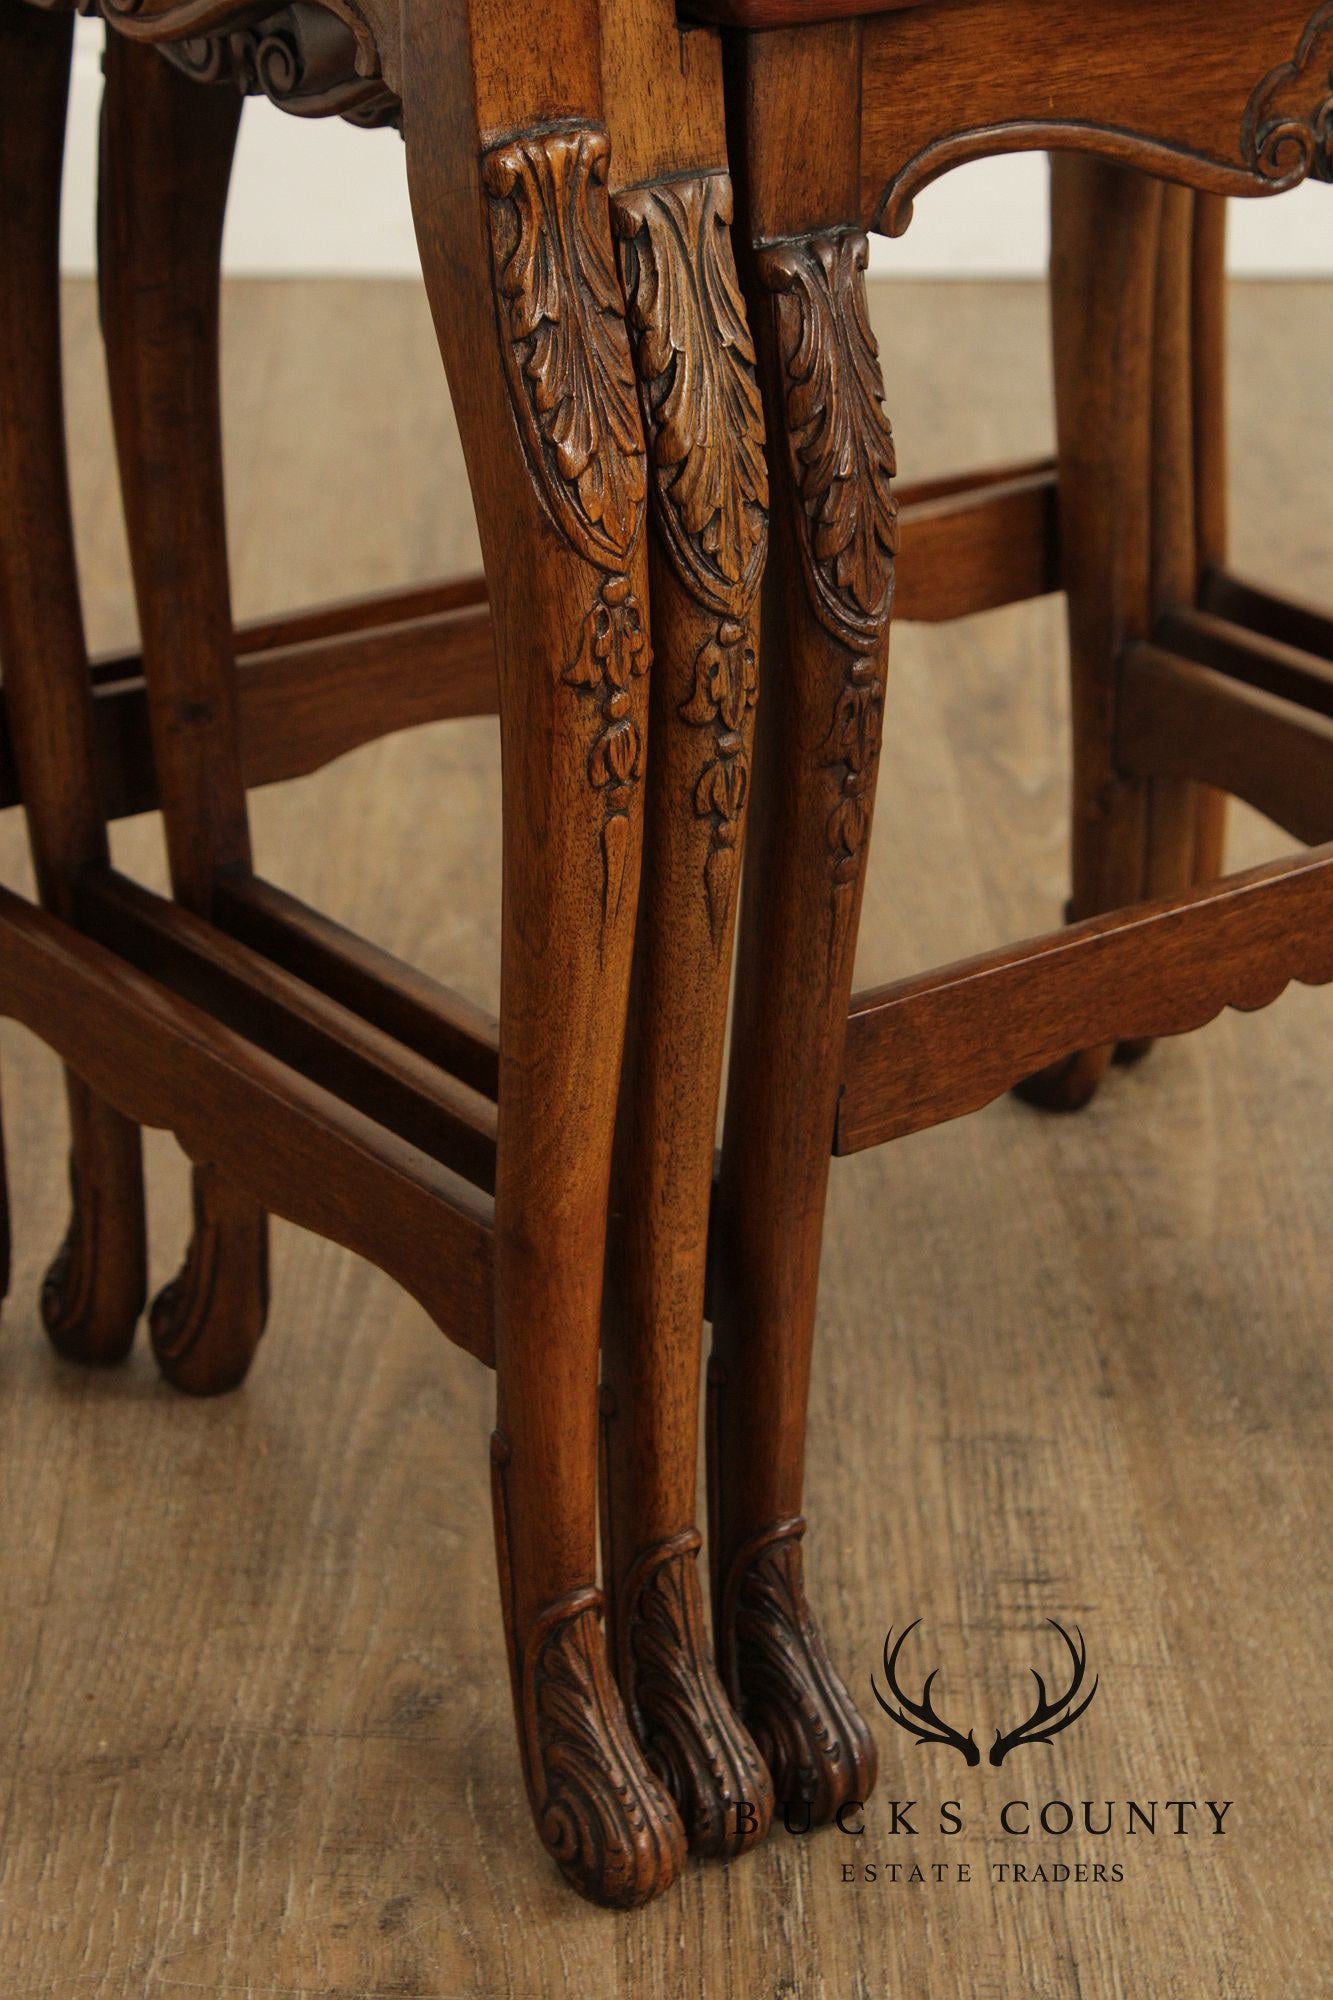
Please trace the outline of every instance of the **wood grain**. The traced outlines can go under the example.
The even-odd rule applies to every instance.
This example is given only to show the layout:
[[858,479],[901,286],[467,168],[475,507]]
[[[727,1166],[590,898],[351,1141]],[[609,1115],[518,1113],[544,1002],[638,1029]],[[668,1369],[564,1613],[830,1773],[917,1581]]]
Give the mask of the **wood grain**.
[[[819,1602],[831,1648],[865,1702],[887,1624],[922,1615],[959,1712],[1016,1714],[1045,1614],[1077,1619],[1103,1684],[1088,1718],[1050,1750],[980,1773],[878,1724],[882,1799],[961,1797],[972,1815],[998,1796],[1231,1796],[1226,1840],[1119,1843],[1123,1885],[1060,1891],[993,1884],[986,1869],[1021,1842],[889,1838],[886,1807],[868,1810],[869,1839],[777,1837],[735,1868],[691,1867],[677,1890],[632,1919],[611,1919],[572,1898],[534,1842],[516,1778],[481,1458],[494,1386],[393,1284],[350,1254],[276,1223],[272,1330],[240,1395],[210,1406],[169,1395],[142,1349],[114,1376],[90,1378],[50,1358],[35,1313],[36,1280],[64,1212],[60,1066],[27,1036],[0,1025],[17,1265],[0,1344],[0,1786],[0,1956],[6,2000],[557,2000],[634,1993],[930,1994],[932,2000],[1200,2000],[1316,1994],[1325,1978],[1327,1764],[1323,1754],[1331,1492],[1326,1347],[1333,1272],[1328,997],[1298,989],[1261,1017],[1231,1016],[1113,1076],[1081,1120],[1043,1121],[1013,1103],[833,1167],[806,1470]],[[224,296],[224,387],[238,615],[475,563],[476,545],[427,310],[412,286],[236,284]],[[1054,600],[895,636],[875,850],[868,867],[856,982],[872,986],[1051,926],[1067,886],[1063,611]],[[251,803],[256,852],[283,885],[493,1010],[498,992],[499,834],[497,724],[487,717],[387,740]],[[907,479],[1050,448],[1042,288],[901,285],[871,293]],[[1311,387],[1327,348],[1328,286],[1240,287],[1233,302],[1234,561],[1243,572],[1326,602],[1332,553]],[[133,637],[90,289],[67,293],[75,516],[95,647]],[[156,1282],[186,1227],[186,1184],[168,1138],[146,1134]],[[970,1887],[843,1886],[843,1851],[973,1863]],[[162,889],[160,833],[146,820],[112,829],[117,865]],[[1253,866],[1291,845],[1238,807],[1229,866]],[[21,826],[0,820],[0,881],[30,891]],[[368,342],[395,376],[392,399],[362,394]]]

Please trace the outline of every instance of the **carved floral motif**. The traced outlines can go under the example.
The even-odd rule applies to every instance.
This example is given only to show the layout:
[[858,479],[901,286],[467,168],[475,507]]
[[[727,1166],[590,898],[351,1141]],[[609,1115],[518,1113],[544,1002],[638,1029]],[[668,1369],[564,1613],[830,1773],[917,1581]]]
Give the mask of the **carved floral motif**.
[[1304,32],[1294,58],[1271,72],[1257,88],[1247,107],[1242,129],[1242,152],[1247,164],[1264,178],[1284,185],[1310,177],[1333,182],[1333,3],[1320,6]]
[[732,189],[726,174],[709,174],[630,191],[617,197],[613,210],[652,468],[655,516],[663,545],[685,590],[718,621],[693,660],[693,688],[677,712],[687,724],[711,731],[711,745],[694,788],[694,811],[712,827],[704,880],[712,942],[721,951],[734,896],[742,815],[749,787],[749,716],[758,695],[756,646],[749,619],[766,555],[768,492],[762,406],[755,374],[755,357],[731,250]]
[[837,888],[854,883],[869,831],[875,772],[881,744],[884,687],[876,659],[860,655],[852,660],[838,697],[832,724],[820,752],[821,763],[839,774],[840,795],[827,823],[827,840],[834,859],[834,881]]
[[713,822],[710,849],[705,868],[705,888],[713,943],[720,951],[732,902],[742,817],[749,790],[748,718],[758,698],[758,673],[753,635],[748,625],[723,616],[713,637],[704,643],[694,661],[694,687],[688,700],[679,708],[681,718],[692,725],[713,728],[713,754],[703,768],[695,785],[694,806],[698,818]]
[[646,479],[632,363],[611,247],[606,190],[609,145],[605,132],[585,128],[528,135],[495,148],[483,161],[505,366],[518,426],[543,498],[563,535],[586,560],[607,573],[583,622],[580,648],[561,678],[597,702],[600,726],[587,764],[591,784],[605,795],[603,836],[603,922],[611,922],[619,909],[630,833],[629,808],[643,769],[642,739],[630,687],[651,665],[645,623],[625,573],[642,525]]

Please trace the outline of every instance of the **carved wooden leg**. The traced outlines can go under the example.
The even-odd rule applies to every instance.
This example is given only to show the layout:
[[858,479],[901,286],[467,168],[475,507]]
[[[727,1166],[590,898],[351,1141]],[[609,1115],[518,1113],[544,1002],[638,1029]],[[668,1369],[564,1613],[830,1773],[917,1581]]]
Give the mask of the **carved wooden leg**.
[[[1153,621],[1196,602],[1204,568],[1224,561],[1226,531],[1224,380],[1225,201],[1169,185],[1162,192],[1153,338],[1151,472],[1151,613]],[[1187,780],[1155,778],[1146,787],[1143,897],[1173,894],[1222,873],[1227,795]],[[1150,1039],[1119,1043],[1115,1056],[1120,1063],[1139,1060],[1152,1046]]]
[[[494,1466],[501,1590],[526,1782],[539,1834],[574,1886],[594,1900],[630,1907],[666,1888],[684,1860],[681,1820],[636,1746],[606,1655],[596,1571],[597,1364],[612,1140],[639,880],[648,674],[644,450],[607,212],[607,137],[590,122],[535,129],[484,149],[476,128],[504,128],[470,93],[504,85],[511,130],[525,43],[507,38],[514,59],[475,78],[449,36],[455,10],[424,9],[417,18],[404,118],[411,194],[423,267],[468,460],[493,607],[500,694],[504,828],[502,984],[495,1260],[498,1398]],[[543,39],[542,63],[568,61],[570,104],[597,81],[595,59]],[[505,27],[489,3],[469,23],[478,37]]]
[[[1153,339],[1163,186],[1145,177],[1080,156],[1058,155],[1052,159],[1052,243],[1051,282],[1062,538],[1070,639],[1073,746],[1071,921],[1138,902],[1144,880],[1148,806],[1147,787],[1118,774],[1114,751],[1117,664],[1126,641],[1147,636],[1150,608],[1149,539]],[[1080,1053],[1020,1086],[1020,1095],[1048,1110],[1073,1110],[1091,1101],[1114,1051],[1110,1047]]]
[[809,237],[760,252],[751,304],[765,394],[774,496],[773,543],[764,590],[765,689],[759,731],[718,1210],[709,1442],[716,1634],[722,1671],[770,1767],[778,1801],[808,1800],[816,1822],[869,1793],[877,1771],[873,1741],[830,1661],[806,1599],[802,1568],[804,1432],[825,1194],[879,749],[896,529],[890,486],[894,455],[864,295],[865,237],[842,233]]
[[[207,916],[217,874],[249,870],[250,852],[238,733],[223,493],[218,374],[218,306],[221,233],[241,101],[235,89],[197,84],[180,73],[155,49],[137,46],[108,36],[99,207],[99,266],[103,323],[120,468],[139,615],[151,729],[174,893],[184,905]],[[194,1169],[194,1232],[184,1269],[155,1300],[150,1320],[155,1356],[171,1383],[195,1394],[221,1393],[243,1380],[264,1325],[268,1302],[266,1218],[249,1196],[204,1167]]]
[[[81,617],[66,476],[58,289],[59,200],[72,22],[24,7],[6,7],[0,15],[0,650],[10,731],[43,903],[69,920],[78,875],[107,858],[106,834],[97,803],[87,658]],[[117,1362],[129,1349],[147,1288],[140,1133],[71,1074],[67,1080],[70,1113],[72,1213],[68,1233],[42,1288],[42,1312],[52,1342],[70,1358],[92,1363]]]
[[615,197],[613,211],[649,446],[653,662],[645,869],[613,1186],[603,1343],[605,1554],[613,1660],[635,1732],[674,1797],[695,1851],[719,1857],[741,1852],[766,1834],[773,1804],[768,1774],[721,1686],[705,1629],[695,1524],[699,1370],[716,1119],[757,684],[756,600],[767,541],[767,479],[755,363],[730,247],[731,187],[720,172],[631,190]]
[[[1198,574],[1226,565],[1228,547],[1227,424],[1226,199],[1197,193],[1193,198],[1192,323],[1193,450]],[[1224,868],[1228,798],[1211,787],[1198,787],[1194,879],[1201,883],[1219,878]]]

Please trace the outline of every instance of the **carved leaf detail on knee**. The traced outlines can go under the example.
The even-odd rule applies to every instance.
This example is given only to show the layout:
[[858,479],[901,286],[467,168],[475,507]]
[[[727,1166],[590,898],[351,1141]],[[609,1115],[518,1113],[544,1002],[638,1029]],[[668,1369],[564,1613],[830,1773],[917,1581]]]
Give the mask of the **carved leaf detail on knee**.
[[715,174],[631,190],[618,196],[612,208],[636,357],[659,523],[682,582],[710,610],[740,618],[752,601],[762,572],[767,540],[768,485],[761,400],[755,375],[755,355],[731,252],[732,191],[728,176]]
[[721,949],[734,899],[741,825],[749,786],[750,718],[758,693],[757,649],[749,618],[766,559],[769,493],[761,399],[755,372],[755,355],[731,249],[732,191],[728,175],[714,173],[626,191],[612,203],[649,452],[656,530],[683,589],[717,622],[695,655],[691,693],[676,711],[682,720],[712,737],[693,791],[694,814],[712,828],[703,879],[714,948]]
[[797,539],[815,614],[835,638],[860,652],[878,643],[890,615],[898,514],[890,488],[896,467],[891,429],[883,408],[878,350],[868,322],[863,277],[869,252],[866,236],[857,232],[811,238],[765,251],[759,258],[759,276],[772,297],[784,378],[786,443],[797,504]]
[[646,498],[644,449],[629,346],[612,249],[606,187],[610,144],[603,130],[579,128],[527,135],[494,148],[483,160],[504,364],[516,420],[539,491],[560,532],[583,558],[605,573],[582,624],[577,651],[560,678],[597,704],[597,732],[588,755],[588,781],[605,801],[602,839],[604,926],[619,913],[630,842],[630,811],[643,768],[642,704],[632,690],[652,661],[645,622],[626,573],[641,530]]
[[646,489],[643,445],[628,338],[612,252],[606,188],[610,140],[596,127],[527,135],[494,148],[483,161],[496,285],[503,324],[502,350],[514,407],[531,466],[560,530],[587,560],[610,572],[623,571],[641,526]]
[[891,484],[896,468],[892,431],[883,408],[878,352],[867,314],[863,276],[869,251],[865,235],[853,232],[811,238],[765,251],[759,259],[760,280],[772,295],[776,337],[783,373],[785,431],[796,539],[813,614],[848,656],[826,735],[816,754],[835,786],[825,827],[831,863],[830,965],[839,962],[848,940],[870,820],[882,725],[884,651],[891,609],[898,530]]

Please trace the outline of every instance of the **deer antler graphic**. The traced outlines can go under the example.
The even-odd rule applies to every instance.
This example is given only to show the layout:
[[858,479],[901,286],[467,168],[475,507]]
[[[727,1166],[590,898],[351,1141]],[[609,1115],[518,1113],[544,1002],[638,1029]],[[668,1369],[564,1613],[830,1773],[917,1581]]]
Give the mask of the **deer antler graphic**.
[[998,1767],[1012,1750],[1024,1744],[1050,1743],[1054,1736],[1074,1722],[1085,1711],[1097,1691],[1100,1680],[1096,1677],[1086,1695],[1075,1705],[1085,1676],[1086,1648],[1081,1631],[1076,1626],[1077,1643],[1055,1619],[1047,1619],[1068,1648],[1073,1670],[1068,1690],[1055,1700],[1049,1700],[1041,1673],[1031,1669],[1038,1691],[1038,1701],[1030,1716],[1008,1733],[997,1730],[989,1755],[990,1765]]
[[899,1706],[893,1706],[881,1693],[872,1675],[872,1690],[879,1705],[892,1720],[915,1737],[918,1744],[939,1743],[956,1750],[970,1767],[979,1765],[981,1755],[971,1730],[964,1736],[941,1718],[933,1708],[930,1698],[932,1685],[937,1676],[938,1668],[932,1670],[926,1678],[919,1701],[912,1701],[898,1685],[896,1674],[898,1658],[906,1639],[921,1621],[917,1619],[904,1629],[890,1653],[891,1627],[885,1638],[883,1661],[888,1690]]

